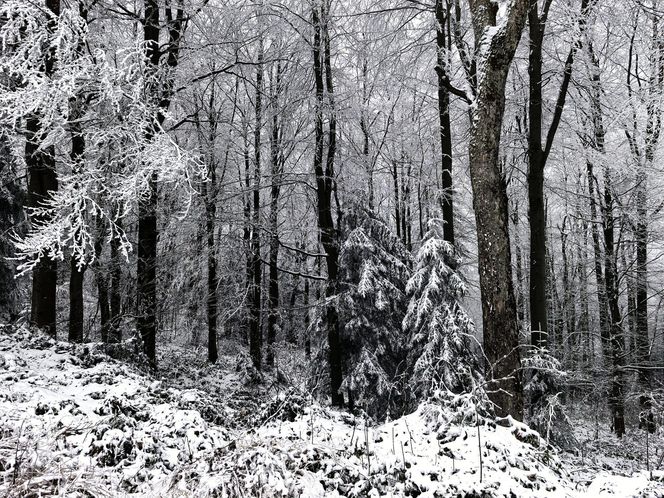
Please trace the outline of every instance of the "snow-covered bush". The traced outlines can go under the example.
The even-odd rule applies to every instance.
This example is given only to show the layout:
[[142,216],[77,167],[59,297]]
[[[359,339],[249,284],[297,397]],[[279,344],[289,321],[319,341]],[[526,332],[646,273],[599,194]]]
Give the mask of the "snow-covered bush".
[[569,419],[565,411],[565,407],[561,400],[566,374],[562,369],[561,363],[544,348],[532,348],[529,354],[524,360],[524,365],[529,379],[524,389],[531,401],[528,420],[529,424],[541,433],[543,437],[565,448],[571,448],[575,442]]

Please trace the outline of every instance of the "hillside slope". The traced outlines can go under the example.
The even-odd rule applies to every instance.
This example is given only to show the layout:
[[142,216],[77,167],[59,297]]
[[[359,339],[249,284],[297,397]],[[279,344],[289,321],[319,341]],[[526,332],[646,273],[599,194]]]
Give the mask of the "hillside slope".
[[[656,473],[650,482],[642,471],[626,477],[597,472],[583,487],[573,481],[573,470],[537,434],[522,424],[507,420],[500,425],[482,422],[477,428],[472,407],[462,398],[450,399],[446,409],[434,404],[423,404],[417,412],[380,426],[369,426],[360,418],[323,408],[290,389],[257,402],[244,385],[246,381],[229,358],[223,358],[229,368],[218,367],[206,374],[217,378],[210,391],[172,387],[177,378],[162,382],[105,355],[96,345],[71,345],[4,326],[0,331],[0,496],[57,496],[80,497],[123,496],[165,497],[186,496],[441,496],[480,497],[499,496],[664,496],[663,473]],[[201,384],[180,378],[179,386]]]

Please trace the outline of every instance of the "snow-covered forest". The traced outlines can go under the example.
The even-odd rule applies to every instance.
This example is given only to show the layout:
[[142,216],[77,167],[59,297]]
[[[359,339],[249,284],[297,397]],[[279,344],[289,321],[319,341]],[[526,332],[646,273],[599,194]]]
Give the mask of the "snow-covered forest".
[[64,496],[211,497],[383,496],[462,497],[664,497],[664,35],[664,2],[651,0],[0,0],[0,495],[10,497]]

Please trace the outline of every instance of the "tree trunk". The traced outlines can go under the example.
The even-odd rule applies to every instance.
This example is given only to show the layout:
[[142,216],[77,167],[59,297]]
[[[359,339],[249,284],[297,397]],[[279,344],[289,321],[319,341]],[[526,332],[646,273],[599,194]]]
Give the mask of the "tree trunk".
[[401,228],[402,241],[405,247],[410,251],[412,250],[412,227],[410,193],[411,174],[412,164],[409,158],[408,163],[407,161],[408,166],[405,173],[405,178],[402,178],[401,187],[402,187],[401,198],[402,205],[401,208],[401,212],[402,230]]
[[363,137],[363,143],[362,154],[364,166],[367,174],[368,206],[370,210],[374,210],[374,200],[375,196],[374,187],[374,162],[370,155],[370,135],[367,114],[369,97],[367,88],[368,78],[368,64],[366,54],[362,62],[362,97],[363,106],[360,118],[360,127]]
[[448,9],[443,0],[436,0],[435,5],[437,56],[438,94],[438,110],[440,127],[439,131],[441,151],[441,176],[442,194],[441,198],[443,225],[443,238],[453,246],[455,242],[454,225],[452,159],[452,148],[451,125],[449,109],[450,98],[449,91],[444,81],[445,76],[448,72],[448,67],[450,43],[449,33],[445,34],[448,27]]
[[242,339],[246,344],[250,344],[249,334],[250,334],[252,319],[250,309],[250,304],[252,297],[252,288],[254,279],[253,272],[251,238],[251,218],[252,214],[251,181],[251,174],[248,133],[245,127],[245,138],[243,158],[244,158],[244,188],[245,192],[243,201],[244,228],[243,226],[243,240],[246,253],[245,274],[245,294],[247,302],[246,329],[242,335]]
[[156,273],[157,239],[158,235],[156,214],[157,202],[156,179],[153,175],[149,181],[149,193],[143,197],[139,205],[138,235],[137,298],[137,329],[143,342],[143,349],[152,368],[156,368]]
[[[643,158],[636,142],[638,133],[636,111],[633,109],[633,134],[626,132],[636,164],[635,192],[636,212],[636,222],[633,230],[636,249],[636,267],[634,279],[635,294],[634,298],[635,352],[636,362],[639,366],[638,379],[639,386],[643,393],[640,397],[640,404],[643,414],[640,425],[652,433],[656,430],[652,410],[652,401],[650,392],[652,385],[650,366],[650,344],[648,320],[648,206],[648,172],[653,166],[657,147],[660,139],[662,122],[661,118],[662,112],[660,97],[664,83],[664,41],[661,36],[658,16],[652,15],[652,51],[650,57],[651,64],[647,100],[646,115],[647,119],[644,136]],[[632,98],[633,35],[630,45],[627,79],[628,89]]]
[[305,355],[306,359],[311,357],[311,345],[310,322],[310,312],[309,308],[310,294],[310,288],[309,279],[305,279],[304,284],[304,294],[303,298],[304,316],[304,343]]
[[[140,199],[138,212],[137,275],[137,318],[136,325],[143,344],[143,349],[152,368],[156,368],[156,336],[157,324],[156,314],[157,308],[156,267],[158,234],[157,221],[157,197],[156,176],[153,172],[148,181],[147,191]],[[160,21],[159,2],[155,0],[144,0],[144,37],[146,57],[150,71],[153,75],[157,70],[160,58],[159,38],[160,28]],[[150,124],[145,133],[147,142],[152,140],[156,133],[156,124]],[[149,88],[154,92],[154,88]]]
[[[122,293],[121,289],[122,275],[121,256],[119,247],[120,243],[118,237],[112,236],[110,243],[110,312],[108,332],[108,343],[119,343],[122,339],[121,321],[122,305]],[[122,221],[120,218],[115,221],[118,228],[122,229]]]
[[[479,74],[471,119],[469,151],[471,179],[478,240],[479,269],[484,335],[484,349],[491,368],[486,374],[493,380],[490,397],[495,404],[499,415],[510,415],[519,420],[523,417],[523,401],[519,337],[512,274],[507,197],[505,181],[499,166],[499,147],[505,103],[505,87],[509,68],[525,24],[528,8],[528,0],[513,0],[507,10],[507,17],[502,28],[494,32],[483,53],[483,59],[476,64],[484,70]],[[476,0],[472,13],[477,42],[496,24],[497,5],[489,0]]]
[[[343,344],[339,333],[338,314],[333,299],[337,294],[338,272],[338,256],[339,252],[337,231],[332,214],[332,197],[335,187],[334,161],[336,150],[336,114],[331,66],[330,45],[328,26],[328,0],[322,0],[321,5],[314,5],[312,11],[312,22],[314,31],[313,42],[313,59],[316,94],[314,168],[316,180],[318,225],[322,244],[326,254],[327,278],[326,296],[327,300],[324,319],[327,330],[331,399],[332,405],[340,407],[344,405],[344,399],[340,390],[343,379]],[[328,123],[327,157],[324,165],[323,159],[325,142],[324,115],[325,109],[329,110]]]
[[259,228],[260,222],[260,195],[261,173],[261,142],[262,120],[263,64],[263,50],[262,39],[259,43],[258,63],[256,77],[255,110],[254,153],[253,201],[252,210],[252,222],[250,242],[252,274],[253,278],[249,302],[250,326],[249,330],[250,346],[250,354],[255,368],[261,371],[262,357],[261,306],[261,295],[262,275]]
[[[40,117],[32,114],[26,121],[26,133],[25,158],[28,174],[27,207],[37,207],[49,198],[50,193],[58,190],[55,160],[55,148],[51,146],[40,149],[41,143],[45,138]],[[45,254],[33,269],[30,324],[43,330],[54,338],[57,334],[56,317],[57,262]],[[60,16],[60,0],[46,0],[46,7],[56,16]],[[47,76],[52,73],[54,64],[54,53],[50,51],[45,60],[44,70]],[[35,223],[45,223],[49,221],[47,217],[41,216],[34,216],[31,221]],[[50,23],[49,30],[55,29],[54,24]]]
[[401,202],[399,180],[399,171],[398,162],[393,160],[392,165],[392,171],[394,196],[396,235],[402,241],[402,235],[401,206]]
[[524,291],[523,258],[521,248],[521,242],[519,232],[519,204],[516,200],[512,214],[513,233],[515,234],[515,242],[514,240],[515,254],[516,292],[517,317],[519,328],[519,330],[523,330],[525,326],[525,314]]
[[[136,326],[143,343],[143,349],[152,368],[156,370],[157,298],[157,247],[158,239],[157,212],[158,198],[156,173],[152,173],[148,181],[147,191],[141,197],[138,210],[137,291],[137,315]],[[154,76],[158,70],[162,53],[166,54],[166,66],[171,72],[178,66],[180,44],[185,23],[184,15],[181,5],[177,10],[177,17],[173,18],[170,4],[164,9],[168,34],[168,42],[165,49],[160,48],[160,6],[158,0],[144,0],[144,21],[143,26],[145,53],[149,74]],[[173,77],[170,73],[165,80],[157,82],[148,81],[147,94],[159,104],[153,122],[148,125],[145,131],[146,142],[153,140],[163,124],[171,101],[173,90]]]
[[95,262],[93,266],[97,288],[98,298],[98,303],[100,314],[100,330],[101,340],[104,344],[108,342],[108,334],[111,320],[108,285],[108,279],[103,268],[100,261],[102,254],[105,235],[104,221],[98,218],[97,227],[97,235],[94,248],[95,254]]
[[281,183],[281,176],[283,168],[283,156],[281,144],[281,130],[278,112],[278,98],[281,91],[281,64],[277,63],[275,82],[271,82],[272,118],[272,130],[270,143],[271,169],[270,212],[269,216],[270,222],[269,273],[268,296],[268,334],[267,338],[268,348],[266,362],[269,367],[273,367],[275,360],[274,346],[279,326],[279,301],[280,297],[278,263],[279,245],[278,222],[279,198]]
[[[621,315],[619,305],[619,291],[616,271],[617,265],[617,256],[615,251],[614,228],[613,197],[611,172],[605,160],[603,169],[604,183],[602,214],[604,246],[605,247],[604,260],[606,302],[608,314],[606,321],[608,335],[603,341],[605,356],[611,358],[611,391],[609,397],[609,406],[612,412],[613,430],[619,438],[625,434],[624,412],[624,340]],[[592,42],[587,42],[586,47],[590,62],[590,78],[591,82],[590,95],[590,108],[593,127],[592,146],[602,158],[605,154],[605,133],[601,103],[602,90],[600,77],[599,62],[594,52]],[[589,181],[594,183],[594,176]]]
[[[581,335],[580,341],[581,343],[581,361],[582,367],[587,367],[592,354],[592,343],[590,329],[590,323],[588,278],[587,237],[587,223],[581,220],[581,240],[577,246],[577,273],[579,276],[579,300],[580,313],[577,330]],[[583,220],[581,213],[577,211],[577,219]]]
[[[84,310],[84,300],[83,291],[86,266],[83,261],[79,262],[76,256],[72,255],[71,259],[70,274],[69,297],[69,320],[68,341],[78,343],[83,342]],[[80,102],[73,98],[71,104],[71,114],[73,119],[70,123],[72,144],[70,154],[73,164],[74,173],[80,173],[84,165],[85,141],[79,120],[81,116]],[[78,239],[80,239],[80,233],[78,230],[74,236]],[[82,52],[83,48],[79,42],[79,47]],[[82,243],[82,241],[78,240],[77,243]]]
[[542,125],[542,46],[544,26],[540,24],[538,9],[538,0],[530,0],[530,7],[528,16],[530,45],[528,70],[529,74],[529,104],[528,155],[529,164],[528,175],[529,222],[530,226],[530,300],[531,345],[544,348],[547,344],[548,319],[547,315],[546,280],[546,223],[543,186],[545,158],[541,143]]
[[610,340],[612,364],[613,370],[612,375],[610,401],[609,403],[612,409],[614,431],[619,438],[625,434],[624,409],[624,375],[623,368],[625,364],[624,341],[621,315],[619,305],[619,292],[617,279],[614,235],[613,198],[610,168],[605,167],[604,174],[604,211],[605,272],[607,291],[607,297],[610,314],[611,331]]
[[85,267],[83,266],[79,267],[78,263],[75,257],[71,257],[71,267],[69,291],[69,322],[68,341],[78,343],[83,342],[84,308],[83,290]]
[[574,266],[570,258],[573,253],[568,244],[567,217],[563,221],[563,225],[560,231],[561,237],[561,252],[563,260],[563,283],[563,298],[564,332],[563,336],[565,357],[569,362],[567,368],[572,369],[576,369],[576,356],[578,352],[578,333],[576,329],[577,318],[576,313],[576,302],[573,289],[574,273]]
[[208,326],[208,362],[215,364],[218,358],[217,340],[218,312],[218,288],[217,265],[215,237],[216,213],[216,170],[213,162],[208,169],[208,176],[209,186],[205,187],[206,234],[207,264],[207,297],[206,310]]
[[591,218],[591,234],[593,245],[593,251],[599,312],[600,334],[603,350],[607,350],[610,331],[607,292],[602,263],[602,253],[598,225],[600,221],[597,208],[597,203],[595,191],[595,185],[594,164],[590,159],[586,159],[586,167],[588,180],[589,198],[589,202]]

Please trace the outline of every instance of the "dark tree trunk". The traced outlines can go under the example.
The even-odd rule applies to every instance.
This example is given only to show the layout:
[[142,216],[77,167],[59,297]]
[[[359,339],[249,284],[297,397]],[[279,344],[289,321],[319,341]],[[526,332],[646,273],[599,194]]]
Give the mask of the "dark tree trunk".
[[405,178],[402,177],[401,188],[402,186],[401,199],[401,218],[402,226],[401,231],[402,241],[405,247],[410,251],[412,250],[412,227],[410,193],[411,174],[412,164],[410,160],[408,160],[408,166],[405,173]]
[[[110,244],[110,320],[108,330],[108,343],[119,343],[122,339],[121,325],[122,301],[121,285],[122,277],[121,255],[119,245],[120,243],[118,237],[112,236]],[[118,219],[115,224],[122,229],[122,220]]]
[[297,345],[298,341],[297,334],[299,323],[299,320],[297,325],[293,318],[295,311],[297,300],[300,293],[299,288],[300,284],[299,279],[295,279],[293,287],[291,291],[288,310],[288,315],[289,327],[287,337],[287,341],[292,345]]
[[251,238],[251,213],[252,209],[251,192],[251,170],[250,163],[249,144],[247,134],[245,134],[244,153],[243,152],[244,162],[244,186],[245,190],[243,206],[244,223],[243,232],[243,240],[246,253],[245,274],[245,294],[247,302],[246,319],[246,326],[242,336],[242,341],[249,345],[249,332],[251,328],[251,316],[249,307],[249,303],[252,298],[252,287],[254,279],[253,274]]
[[[546,22],[551,2],[545,3],[544,12],[540,15],[538,8],[539,0],[529,0],[528,22],[529,26],[529,102],[528,157],[529,162],[528,177],[530,237],[530,298],[531,344],[536,347],[547,347],[547,337],[546,260],[546,220],[543,184],[545,167],[560,123],[569,85],[571,79],[574,57],[580,45],[578,41],[572,43],[564,67],[563,79],[559,91],[551,125],[547,133],[544,147],[542,144],[543,124],[542,90],[542,52]],[[579,27],[582,33],[586,27],[585,19],[588,14],[588,0],[581,0],[581,15],[578,22]]]
[[304,308],[304,341],[305,357],[310,359],[311,355],[311,345],[310,322],[310,312],[309,308],[310,294],[310,288],[309,279],[305,279],[304,284],[303,306]]
[[[606,164],[603,169],[604,183],[602,214],[604,245],[605,249],[604,260],[606,304],[608,315],[605,319],[608,335],[603,338],[604,356],[611,359],[611,388],[609,398],[609,407],[612,413],[612,421],[613,429],[617,436],[621,437],[625,434],[624,411],[624,339],[621,315],[619,305],[619,293],[617,275],[617,256],[615,251],[614,228],[613,197],[611,171]],[[587,42],[586,47],[591,66],[590,110],[592,121],[592,134],[591,144],[595,152],[603,156],[605,152],[605,133],[601,103],[602,92],[599,67],[599,62],[594,52],[592,42]],[[592,186],[595,179],[589,166],[589,180]]]
[[157,328],[156,317],[156,264],[158,235],[156,213],[157,203],[156,178],[152,177],[149,182],[149,193],[145,195],[139,204],[138,238],[137,295],[137,328],[143,343],[143,349],[152,367],[156,369],[156,332]]
[[598,225],[600,221],[597,206],[597,202],[595,190],[595,182],[594,165],[591,160],[586,160],[586,167],[588,180],[589,198],[589,202],[591,218],[591,234],[593,245],[593,252],[599,310],[600,334],[603,350],[607,352],[610,333],[609,315],[607,296],[607,291],[602,263],[602,253]]
[[261,39],[259,49],[256,79],[254,144],[254,167],[253,190],[252,223],[250,240],[252,275],[253,279],[250,294],[249,305],[250,325],[249,323],[250,354],[255,368],[261,371],[262,356],[261,309],[261,293],[262,275],[259,228],[260,222],[260,194],[261,172],[261,142],[262,120],[263,66],[263,48]]
[[[26,129],[26,162],[28,169],[29,180],[27,202],[28,207],[37,207],[48,197],[50,193],[57,190],[58,184],[55,170],[54,151],[52,147],[39,151],[38,148],[42,138],[39,119],[34,117],[27,120]],[[32,325],[42,329],[52,336],[56,337],[56,297],[57,275],[57,262],[46,254],[36,265],[33,271],[32,285],[31,314],[30,321]],[[44,216],[33,216],[31,222],[36,223],[45,223],[49,220]]]
[[397,161],[392,161],[392,172],[394,196],[396,235],[401,241],[402,239],[401,202],[399,180],[399,169]]
[[[625,131],[637,167],[635,180],[636,222],[633,227],[636,250],[636,267],[634,279],[635,294],[633,299],[635,356],[636,362],[639,366],[638,375],[639,386],[643,393],[640,397],[640,404],[643,415],[640,420],[640,426],[653,433],[656,428],[652,411],[652,401],[650,391],[652,387],[651,371],[649,370],[651,358],[648,318],[648,207],[648,172],[653,166],[656,149],[660,139],[662,122],[662,109],[659,97],[664,87],[664,41],[661,36],[658,16],[650,16],[652,20],[652,33],[651,72],[648,89],[646,113],[647,121],[645,127],[643,153],[637,144],[638,126],[636,112],[633,107],[633,132]],[[632,65],[638,66],[638,58],[635,64],[633,58],[633,48],[637,25],[631,40],[627,72],[627,87],[632,101]]]
[[101,259],[103,250],[103,246],[106,235],[105,231],[104,220],[98,218],[97,223],[97,234],[94,247],[95,257],[95,261],[93,266],[98,297],[98,304],[100,315],[100,330],[101,340],[104,344],[108,342],[108,333],[111,319],[110,314],[109,292],[108,285],[108,279],[104,269],[102,268]]
[[269,367],[273,367],[275,360],[274,346],[279,326],[279,301],[280,297],[278,263],[279,247],[278,221],[279,199],[281,184],[281,176],[283,169],[283,156],[281,136],[281,130],[278,106],[278,98],[281,92],[281,64],[277,63],[275,82],[271,82],[272,125],[270,145],[271,167],[270,214],[270,230],[271,234],[269,252],[268,319],[268,348],[266,362]]
[[[528,0],[515,0],[511,5],[504,27],[496,32],[486,48],[482,60],[476,64],[484,69],[478,80],[472,113],[469,150],[470,170],[478,240],[479,271],[483,313],[484,347],[489,364],[488,377],[493,380],[490,395],[499,415],[510,415],[519,420],[523,418],[523,399],[519,337],[512,274],[507,195],[505,182],[499,163],[499,147],[505,104],[505,88],[508,72],[526,20],[528,8]],[[476,0],[471,11],[477,41],[484,35],[486,28],[496,25],[497,6],[489,0]]]
[[368,206],[370,210],[374,210],[374,164],[370,154],[370,135],[367,115],[367,111],[369,98],[367,86],[368,80],[368,63],[366,55],[362,62],[362,81],[363,103],[360,119],[360,127],[363,137],[363,147],[362,152],[364,165],[367,174],[368,188]]
[[442,196],[441,200],[443,224],[443,238],[453,246],[455,242],[454,225],[452,161],[452,148],[451,125],[449,109],[450,95],[444,79],[447,72],[449,56],[448,52],[451,47],[448,27],[449,23],[448,17],[449,11],[443,0],[436,0],[435,6],[436,28],[437,58],[438,92],[438,109],[440,129],[439,129],[441,152],[441,174]]
[[529,108],[528,153],[529,164],[528,175],[529,221],[530,227],[530,300],[531,344],[537,347],[547,347],[547,325],[546,272],[546,224],[543,187],[545,158],[541,143],[542,125],[542,52],[543,30],[537,8],[539,0],[530,0],[529,21],[530,45],[528,72],[530,80],[529,89]]
[[83,290],[85,267],[79,267],[78,263],[75,257],[71,257],[71,268],[69,289],[70,297],[69,302],[70,306],[69,313],[69,320],[68,341],[78,343],[83,342],[84,308]]
[[[152,174],[149,180],[147,188],[139,203],[138,215],[137,272],[137,318],[136,325],[143,344],[143,350],[147,357],[151,367],[156,368],[157,294],[156,270],[158,233],[157,222],[157,198],[156,175]],[[159,38],[160,28],[160,19],[159,4],[157,0],[144,0],[144,37],[146,56],[151,74],[155,73],[158,67],[160,58]],[[145,132],[147,142],[152,140],[157,132],[157,124],[151,124]],[[149,89],[154,92],[154,88]]]
[[624,375],[623,368],[625,364],[625,347],[619,303],[619,292],[617,278],[614,234],[613,199],[611,175],[607,166],[604,171],[604,211],[605,271],[608,303],[609,307],[611,328],[610,341],[612,364],[613,369],[611,385],[610,404],[612,410],[614,431],[619,438],[625,434],[624,409]]
[[[327,280],[326,296],[328,300],[325,308],[324,322],[327,329],[331,398],[332,405],[340,407],[344,405],[344,399],[340,390],[343,378],[343,344],[340,336],[337,310],[332,298],[336,295],[338,278],[338,236],[332,213],[332,197],[335,187],[334,161],[336,150],[336,112],[334,100],[334,91],[331,68],[330,43],[328,29],[328,0],[323,0],[320,6],[314,5],[312,11],[312,22],[314,31],[313,42],[313,58],[316,98],[314,169],[316,179],[318,224],[322,244],[326,254]],[[327,159],[323,162],[325,141],[324,122],[324,109],[329,109],[329,116],[327,148]],[[324,99],[327,95],[327,105]]]
[[[83,342],[84,310],[84,300],[83,291],[86,266],[83,261],[79,262],[75,256],[72,255],[70,269],[69,302],[69,320],[68,341],[78,343]],[[79,120],[81,113],[80,103],[74,98],[71,106],[73,120],[70,124],[71,130],[71,138],[72,142],[70,155],[73,163],[74,172],[80,172],[84,165],[85,141]],[[76,232],[75,237],[80,239],[80,232]],[[79,239],[77,243],[83,243]]]
[[[583,367],[587,367],[592,354],[592,344],[590,330],[590,322],[588,276],[587,239],[587,222],[581,221],[581,242],[577,246],[577,273],[579,276],[579,297],[578,297],[580,312],[577,331],[581,334],[581,362]],[[583,219],[580,212],[576,212],[579,220]]]
[[218,356],[217,342],[218,336],[217,330],[218,322],[218,288],[217,265],[215,238],[216,212],[216,174],[215,165],[211,164],[208,170],[208,174],[209,186],[205,186],[206,230],[207,270],[207,297],[206,310],[208,326],[208,361],[211,363],[216,363]]
[[96,280],[98,296],[98,303],[100,314],[100,326],[101,340],[104,344],[108,343],[108,334],[110,322],[110,309],[109,304],[108,281],[104,275],[103,270],[98,269],[95,276]]
[[[206,144],[209,149],[209,155],[207,161],[207,182],[202,183],[202,196],[205,208],[206,259],[207,275],[207,286],[206,315],[208,327],[208,362],[215,364],[218,359],[218,288],[219,282],[217,274],[217,262],[215,236],[217,212],[217,164],[214,151],[214,146],[217,130],[217,114],[215,106],[215,85],[211,85],[207,116],[209,131]],[[202,141],[204,134],[200,127],[201,123],[197,116],[196,123],[199,133],[199,141]]]
[[[143,349],[152,368],[156,368],[157,298],[157,252],[158,236],[157,215],[158,195],[156,174],[152,173],[148,181],[148,186],[139,203],[138,215],[137,286],[137,315],[136,326],[143,343]],[[168,42],[164,51],[160,46],[160,6],[158,0],[144,0],[144,19],[143,28],[145,48],[145,55],[147,60],[149,75],[155,76],[159,66],[162,53],[166,54],[166,67],[172,72],[178,66],[180,44],[184,27],[184,14],[181,7],[177,9],[177,16],[173,18],[171,8],[167,5],[165,13],[168,36]],[[163,124],[171,101],[173,90],[173,77],[170,73],[164,81],[148,81],[147,92],[158,104],[156,115],[145,131],[146,142],[153,140]]]
[[563,267],[562,270],[562,310],[564,322],[563,342],[564,360],[569,360],[568,367],[570,369],[576,368],[577,341],[578,335],[576,329],[576,304],[573,292],[574,269],[569,255],[573,254],[568,245],[567,218],[566,216],[563,221],[563,225],[560,230],[561,242],[561,250]]
[[[27,207],[36,207],[40,205],[49,197],[50,193],[58,189],[55,160],[55,151],[53,145],[40,149],[41,143],[45,138],[40,117],[32,114],[26,121],[26,134],[25,157],[28,175]],[[36,265],[33,270],[31,300],[31,310],[30,323],[56,338],[56,319],[57,261],[45,255]],[[46,7],[56,16],[60,16],[60,0],[46,0]],[[45,61],[45,71],[48,76],[52,73],[55,61],[53,52],[49,52]],[[48,223],[48,218],[34,216],[31,221],[35,223]],[[49,27],[52,31],[56,27],[51,24]]]

